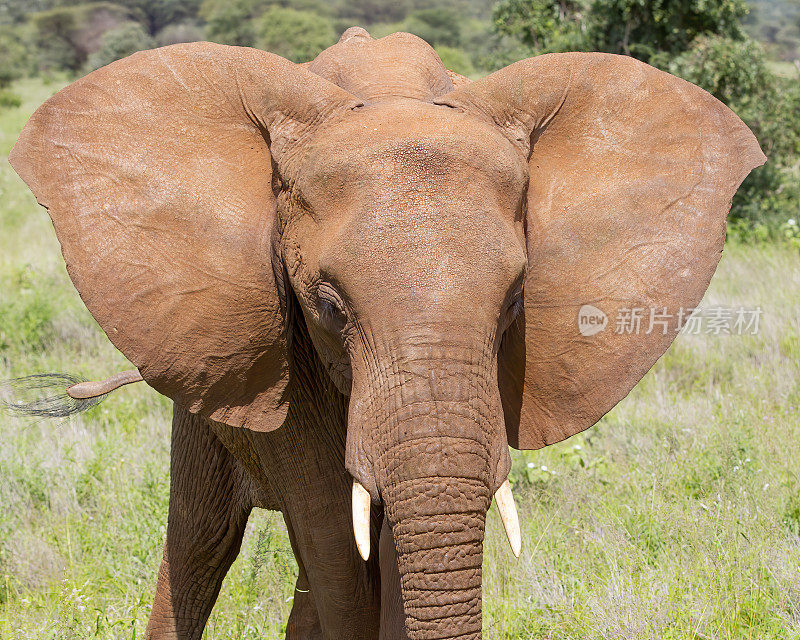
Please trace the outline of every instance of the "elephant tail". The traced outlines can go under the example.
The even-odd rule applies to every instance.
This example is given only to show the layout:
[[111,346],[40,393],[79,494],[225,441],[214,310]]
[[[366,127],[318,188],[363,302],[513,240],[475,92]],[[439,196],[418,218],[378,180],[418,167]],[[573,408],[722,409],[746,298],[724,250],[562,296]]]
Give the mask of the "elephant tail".
[[100,403],[112,392],[122,386],[141,381],[142,377],[138,370],[134,369],[118,373],[102,381],[89,381],[74,375],[62,373],[38,374],[0,382],[0,406],[16,415],[49,418],[65,417],[82,412]]

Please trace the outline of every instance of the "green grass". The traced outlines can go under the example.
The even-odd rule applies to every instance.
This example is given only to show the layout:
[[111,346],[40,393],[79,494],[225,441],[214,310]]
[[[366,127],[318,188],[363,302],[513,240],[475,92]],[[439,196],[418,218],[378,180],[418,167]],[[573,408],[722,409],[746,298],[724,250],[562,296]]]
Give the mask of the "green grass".
[[783,61],[770,60],[767,64],[772,72],[780,76],[787,78],[797,78],[800,71],[795,63]]
[[[488,520],[485,568],[485,638],[490,639],[800,639],[800,462],[795,452],[800,441],[800,265],[796,252],[781,246],[727,246],[706,303],[763,307],[761,332],[754,336],[682,336],[630,396],[592,430],[543,451],[515,454],[513,477],[525,540],[521,559],[514,561],[494,510]],[[90,413],[62,422],[33,422],[0,417],[0,639],[143,638],[165,531],[168,489],[169,403],[143,385],[125,389]],[[4,160],[0,171],[0,379],[42,371],[69,371],[97,378],[129,366],[104,337],[70,285],[49,220]],[[290,607],[295,568],[280,515],[257,510],[251,520],[243,549],[226,582],[205,636],[210,639],[278,638]],[[20,108],[0,111],[0,153],[5,157],[30,111],[59,87],[30,80],[14,88],[24,98]]]

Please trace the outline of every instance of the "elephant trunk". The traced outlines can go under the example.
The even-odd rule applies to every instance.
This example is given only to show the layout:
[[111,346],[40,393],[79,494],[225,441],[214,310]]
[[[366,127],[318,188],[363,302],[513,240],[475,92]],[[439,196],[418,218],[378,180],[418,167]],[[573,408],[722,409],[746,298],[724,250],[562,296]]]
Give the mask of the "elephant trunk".
[[[395,365],[390,375],[378,375],[365,383],[354,378],[355,397],[351,398],[351,430],[348,434],[349,467],[356,479],[382,500],[396,547],[407,634],[413,640],[460,638],[475,640],[481,638],[481,570],[486,514],[494,493],[506,478],[510,464],[497,382],[496,356],[486,344],[463,343],[458,337],[427,342],[416,336],[402,340],[403,347],[394,347],[391,358]],[[362,504],[367,504],[367,490],[356,487],[363,492]]]
[[408,637],[412,640],[426,640],[447,638],[480,639],[482,619],[482,565],[485,516],[492,496],[485,483],[474,479],[451,477],[430,479],[399,474],[384,491],[387,517],[391,525],[397,553]]

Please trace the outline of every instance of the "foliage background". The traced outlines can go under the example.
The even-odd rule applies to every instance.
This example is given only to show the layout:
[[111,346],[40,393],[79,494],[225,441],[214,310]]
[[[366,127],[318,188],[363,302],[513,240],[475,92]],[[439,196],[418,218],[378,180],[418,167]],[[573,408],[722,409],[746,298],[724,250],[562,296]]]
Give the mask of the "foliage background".
[[[353,24],[364,25],[377,37],[402,29],[428,39],[448,67],[475,78],[523,57],[550,51],[597,50],[632,55],[703,86],[732,107],[755,131],[770,162],[752,174],[735,200],[729,240],[705,304],[762,306],[762,330],[755,336],[682,336],[627,399],[590,431],[544,451],[515,454],[512,476],[523,522],[524,551],[518,563],[511,560],[496,513],[490,512],[485,565],[485,637],[491,639],[681,639],[800,638],[800,461],[793,452],[800,435],[800,228],[798,210],[800,0],[641,0],[337,0],[124,0],[88,3],[77,0],[0,0],[0,155],[6,156],[30,112],[69,80],[139,49],[201,39],[265,48],[297,61],[309,60]],[[142,638],[164,537],[168,489],[169,403],[144,386],[125,389],[97,409],[59,424],[0,419],[0,638]],[[49,220],[7,163],[0,163],[0,379],[59,369],[97,378],[129,366],[103,335],[69,283]],[[210,639],[278,637],[291,605],[295,568],[280,515],[257,511],[251,519],[242,553],[229,575],[205,636]]]
[[400,30],[416,33],[435,47],[448,68],[471,77],[483,75],[519,59],[544,52],[575,50],[595,50],[631,55],[701,85],[734,109],[754,130],[771,162],[752,173],[732,205],[733,231],[750,242],[785,236],[787,220],[797,219],[800,206],[800,99],[798,55],[800,44],[800,0],[755,0],[749,5],[743,0],[498,0],[298,0],[127,0],[84,2],[77,0],[4,0],[0,7],[0,107],[17,105],[20,99],[8,86],[19,77],[65,73],[73,78],[141,49],[203,39],[221,43],[259,47],[301,63],[311,59],[354,23],[368,27],[376,38]]

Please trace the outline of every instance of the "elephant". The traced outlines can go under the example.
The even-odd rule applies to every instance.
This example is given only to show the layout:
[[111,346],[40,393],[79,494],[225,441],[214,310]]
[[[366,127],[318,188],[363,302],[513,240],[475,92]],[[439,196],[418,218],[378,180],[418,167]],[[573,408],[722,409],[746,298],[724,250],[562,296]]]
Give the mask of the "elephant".
[[[508,480],[511,448],[538,449],[586,430],[623,399],[672,343],[679,326],[645,331],[617,330],[612,319],[630,309],[678,315],[698,305],[720,258],[732,197],[747,174],[766,160],[753,134],[733,112],[701,88],[629,57],[600,53],[551,53],[522,60],[473,82],[448,70],[425,40],[403,32],[376,39],[355,26],[310,63],[298,64],[261,50],[208,43],[179,44],[137,53],[78,79],[44,103],[24,127],[9,160],[52,218],[69,275],[100,328],[137,369],[108,384],[79,383],[71,395],[88,399],[139,379],[174,401],[168,527],[147,638],[199,639],[240,542],[252,508],[281,510],[298,566],[297,588],[285,635],[291,640],[482,638],[482,560],[486,513],[495,497],[515,555],[523,542]],[[587,308],[597,317],[591,332],[580,324]]]

